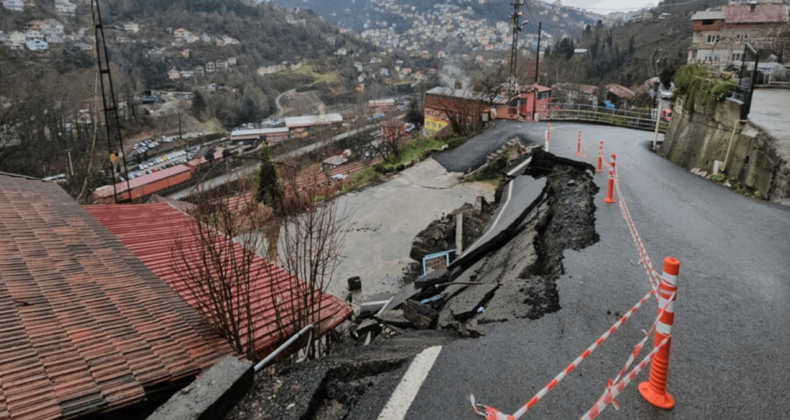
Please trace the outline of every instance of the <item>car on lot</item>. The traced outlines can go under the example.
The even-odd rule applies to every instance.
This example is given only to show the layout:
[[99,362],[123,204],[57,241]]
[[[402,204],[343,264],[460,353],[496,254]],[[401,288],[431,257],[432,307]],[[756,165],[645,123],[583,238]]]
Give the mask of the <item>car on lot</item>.
[[151,174],[151,170],[147,170],[146,169],[145,174]]
[[660,97],[663,99],[671,99],[672,97],[673,92],[669,90],[666,90],[661,92]]

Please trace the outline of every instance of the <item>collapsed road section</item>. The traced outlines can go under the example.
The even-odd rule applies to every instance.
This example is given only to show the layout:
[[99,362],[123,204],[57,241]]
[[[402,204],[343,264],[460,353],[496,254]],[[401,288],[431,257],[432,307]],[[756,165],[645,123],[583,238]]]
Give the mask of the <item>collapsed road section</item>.
[[556,283],[563,271],[563,252],[568,249],[579,250],[599,241],[595,229],[593,196],[599,191],[593,181],[594,168],[588,164],[560,158],[536,149],[504,170],[498,208],[485,202],[465,206],[432,223],[416,241],[411,253],[419,257],[436,249],[449,246],[455,215],[462,213],[471,221],[463,223],[471,230],[462,239],[465,250],[446,267],[422,275],[404,287],[400,293],[387,299],[375,310],[362,310],[364,303],[358,308],[353,323],[348,325],[348,333],[334,355],[283,369],[258,372],[252,389],[226,418],[233,420],[252,419],[376,419],[408,368],[409,361],[423,349],[464,337],[474,337],[485,333],[486,324],[521,318],[536,319],[562,308]]

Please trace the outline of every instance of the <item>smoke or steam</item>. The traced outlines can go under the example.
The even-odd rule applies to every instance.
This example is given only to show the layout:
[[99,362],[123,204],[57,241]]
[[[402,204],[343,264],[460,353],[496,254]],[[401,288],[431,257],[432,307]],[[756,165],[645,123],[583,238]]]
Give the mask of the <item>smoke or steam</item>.
[[[443,87],[452,88],[469,89],[472,80],[467,76],[461,68],[454,64],[446,62],[438,73],[440,81]],[[460,84],[460,87],[457,85]]]

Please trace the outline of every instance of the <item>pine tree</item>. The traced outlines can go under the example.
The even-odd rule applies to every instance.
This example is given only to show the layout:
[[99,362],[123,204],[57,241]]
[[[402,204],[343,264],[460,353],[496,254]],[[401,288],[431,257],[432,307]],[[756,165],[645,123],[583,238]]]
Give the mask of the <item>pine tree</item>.
[[261,161],[258,173],[258,184],[255,199],[256,202],[265,204],[273,209],[276,213],[282,210],[283,202],[283,188],[282,181],[278,176],[277,170],[271,158],[268,146],[264,144],[261,149],[259,156]]

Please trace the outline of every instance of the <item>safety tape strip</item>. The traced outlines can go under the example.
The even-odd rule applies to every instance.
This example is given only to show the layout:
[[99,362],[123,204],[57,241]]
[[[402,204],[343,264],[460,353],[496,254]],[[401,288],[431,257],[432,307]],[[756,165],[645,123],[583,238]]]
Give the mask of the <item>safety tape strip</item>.
[[615,331],[622,325],[646,302],[649,297],[655,293],[655,290],[651,290],[611,327],[558,375],[544,387],[513,415],[513,419],[518,419],[531,408],[584,360],[606,340]]
[[[649,329],[645,333],[645,337],[637,344],[624,365],[614,380],[609,380],[604,394],[611,389],[613,383],[618,383],[627,370],[641,351],[652,333],[660,321],[661,316],[668,310],[669,302],[667,302],[664,307],[660,307],[657,317]],[[615,408],[619,410],[619,406],[617,402],[613,401]],[[675,293],[673,293],[670,298],[670,302],[674,301]],[[603,398],[602,394],[601,398]]]
[[624,389],[628,385],[634,380],[637,375],[641,372],[657,353],[669,340],[672,336],[667,336],[659,345],[655,346],[651,352],[619,382],[606,392],[602,398],[586,413],[579,420],[592,420],[602,413],[605,408],[614,401],[614,400]]

